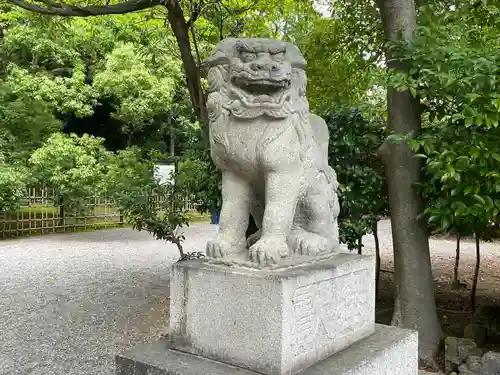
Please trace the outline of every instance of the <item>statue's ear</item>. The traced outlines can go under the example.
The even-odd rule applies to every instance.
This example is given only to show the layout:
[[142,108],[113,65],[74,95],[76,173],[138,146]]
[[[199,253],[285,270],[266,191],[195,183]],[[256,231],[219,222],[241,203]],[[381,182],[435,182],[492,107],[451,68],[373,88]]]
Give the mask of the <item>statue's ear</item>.
[[219,65],[228,65],[230,62],[229,57],[233,51],[235,46],[239,41],[239,39],[231,38],[226,38],[221,41],[212,54],[208,59],[201,64],[201,69],[208,69],[211,67]]
[[214,66],[221,65],[226,65],[230,62],[228,57],[225,53],[221,51],[217,51],[201,64],[201,68],[204,69],[208,69]]
[[289,61],[293,68],[295,68],[305,70],[307,69],[307,63],[305,59],[297,46],[291,43],[287,43],[286,46],[286,56],[288,61]]

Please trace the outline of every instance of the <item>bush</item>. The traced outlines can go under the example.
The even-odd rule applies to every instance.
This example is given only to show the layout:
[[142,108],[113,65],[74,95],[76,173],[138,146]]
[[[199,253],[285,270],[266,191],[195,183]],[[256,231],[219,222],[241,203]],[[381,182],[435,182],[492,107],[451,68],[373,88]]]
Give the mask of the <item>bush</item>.
[[204,212],[220,211],[222,206],[221,187],[221,175],[210,158],[209,152],[205,151],[192,151],[187,153],[180,159],[179,164],[178,172],[176,176],[176,184],[177,188],[183,190],[187,195],[192,196],[198,204],[198,211]]
[[341,209],[339,216],[339,233],[341,242],[346,243],[350,250],[357,249],[361,251],[361,240],[362,236],[372,231],[380,216],[385,214],[387,207],[387,195],[385,187],[385,178],[382,164],[376,154],[378,147],[382,144],[384,137],[384,124],[379,121],[371,121],[364,116],[359,108],[328,112],[323,115],[330,132],[329,163],[335,169],[339,183],[339,197]]
[[102,191],[105,162],[108,157],[108,153],[103,146],[104,139],[86,135],[79,137],[75,134],[67,135],[60,133],[54,133],[41,147],[34,151],[29,160],[34,180],[40,185],[51,189],[54,195],[53,199],[66,210],[78,211],[85,209],[83,205],[86,200]]
[[0,213],[12,211],[18,208],[20,201],[26,196],[26,187],[28,176],[24,169],[7,165],[2,159],[0,154]]

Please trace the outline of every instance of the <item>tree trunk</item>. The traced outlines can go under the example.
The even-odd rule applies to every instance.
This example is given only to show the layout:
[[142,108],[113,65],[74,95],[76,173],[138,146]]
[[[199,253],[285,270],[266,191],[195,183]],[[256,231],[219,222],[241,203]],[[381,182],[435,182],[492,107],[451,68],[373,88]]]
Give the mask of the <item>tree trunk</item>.
[[[435,356],[439,349],[442,333],[436,312],[427,228],[423,221],[417,220],[417,216],[423,212],[424,204],[411,186],[421,179],[421,159],[413,157],[411,150],[405,144],[386,141],[379,150],[386,167],[386,171],[394,252],[395,298],[395,306],[392,325],[418,330],[419,336],[419,358],[422,364],[435,366]],[[380,12],[387,38],[391,41],[404,40],[411,41],[416,25],[416,14],[413,0],[378,0]],[[388,127],[390,131],[401,135],[419,131],[421,127],[419,107],[419,100],[413,97],[409,91],[398,92],[395,88],[388,87]],[[408,68],[404,63],[391,56],[390,51],[386,51],[387,67],[407,73]]]
[[359,236],[358,238],[357,245],[357,249],[358,255],[362,255],[362,236]]
[[480,268],[480,238],[478,234],[476,232],[475,236],[476,250],[476,262],[474,276],[471,293],[471,302],[472,310],[475,311],[476,307],[476,294]]
[[170,133],[169,146],[169,157],[174,157],[175,155],[175,132],[173,128],[173,125],[171,125]]
[[186,82],[195,114],[205,128],[208,122],[208,114],[206,106],[205,96],[201,84],[201,78],[199,66],[197,65],[192,52],[189,36],[189,26],[185,19],[183,10],[178,0],[166,0],[165,5],[168,11],[168,19],[178,45],[180,52],[186,77]]
[[374,237],[376,256],[376,279],[375,281],[376,285],[375,290],[376,288],[376,298],[380,297],[379,296],[379,289],[380,279],[381,265],[380,248],[380,244],[378,234],[378,222],[379,221],[375,220],[372,227],[372,232]]
[[453,285],[454,287],[458,288],[459,286],[459,279],[458,275],[459,271],[460,253],[460,242],[461,240],[460,233],[457,233],[456,238],[456,256],[454,268]]

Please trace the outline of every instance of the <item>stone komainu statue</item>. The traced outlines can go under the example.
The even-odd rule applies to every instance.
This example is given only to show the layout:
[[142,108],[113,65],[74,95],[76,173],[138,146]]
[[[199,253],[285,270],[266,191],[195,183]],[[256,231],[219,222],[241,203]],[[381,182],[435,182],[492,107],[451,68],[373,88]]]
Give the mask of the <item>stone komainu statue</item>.
[[[339,211],[337,192],[338,185],[335,172],[328,164],[328,129],[323,119],[310,113],[306,96],[306,62],[296,45],[276,40],[255,38],[251,39],[224,39],[207,62],[209,89],[208,103],[211,152],[213,161],[222,172],[222,206],[219,231],[216,239],[207,243],[207,255],[212,258],[230,258],[242,252],[248,252],[251,261],[264,265],[278,263],[293,253],[311,256],[335,252],[338,246],[338,233],[337,218]],[[260,230],[246,240],[245,234],[250,213]]]

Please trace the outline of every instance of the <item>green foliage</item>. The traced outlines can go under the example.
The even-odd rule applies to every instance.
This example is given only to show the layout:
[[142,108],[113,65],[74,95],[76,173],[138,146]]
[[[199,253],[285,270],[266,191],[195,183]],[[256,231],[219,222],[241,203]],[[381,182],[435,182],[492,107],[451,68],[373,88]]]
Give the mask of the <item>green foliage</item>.
[[[184,210],[184,193],[173,185],[168,184],[159,186],[154,190],[154,195],[147,194],[136,192],[128,195],[128,199],[123,200],[119,200],[121,211],[125,213],[126,220],[133,225],[133,228],[139,231],[145,230],[150,233],[158,240],[163,240],[175,244],[180,254],[181,259],[184,257],[183,244],[185,237],[181,230],[182,227],[189,226],[189,219],[188,212]],[[155,204],[150,197],[160,195],[164,197],[161,204]]]
[[93,87],[102,97],[112,97],[117,103],[114,117],[125,124],[124,133],[132,133],[149,123],[157,116],[168,111],[171,107],[176,84],[180,77],[180,64],[168,55],[159,54],[155,55],[140,53],[132,43],[119,45],[106,57],[105,69],[95,75]]
[[154,164],[149,161],[143,161],[140,149],[134,147],[129,149],[121,150],[117,154],[111,153],[107,154],[105,162],[106,172],[103,183],[104,189],[109,197],[122,205],[130,205],[139,196],[152,194],[159,185],[154,176]]
[[[26,11],[12,10],[7,14],[0,15],[4,37],[0,41],[0,76],[9,95],[3,102],[7,105],[17,99],[37,104],[36,109],[57,118],[87,118],[93,115],[97,107],[111,103],[115,109],[112,117],[122,123],[121,130],[129,145],[135,144],[143,146],[146,134],[150,133],[167,138],[164,131],[166,114],[174,108],[174,100],[183,101],[182,95],[175,97],[184,84],[174,38],[160,20],[152,19],[148,12],[114,16],[92,17],[87,19],[44,17]],[[43,123],[41,118],[36,124]]]
[[339,197],[341,208],[339,219],[339,227],[341,242],[346,243],[351,250],[359,247],[359,242],[363,235],[371,232],[374,224],[387,210],[387,200],[382,163],[377,157],[376,152],[384,138],[384,129],[381,123],[376,121],[371,121],[364,117],[360,109],[353,109],[336,112],[332,111],[322,115],[329,126],[330,136],[329,163],[335,169],[339,183]]
[[443,12],[440,6],[424,7],[421,17],[421,25],[418,29],[418,34],[412,46],[398,45],[394,50],[410,64],[410,75],[394,74],[391,78],[391,84],[402,89],[408,88],[414,93],[423,98],[424,112],[429,123],[444,121],[460,126],[483,125],[489,127],[498,127],[500,104],[500,95],[498,89],[498,78],[500,74],[500,57],[498,53],[500,22],[494,27],[487,27],[468,7],[454,11]]
[[74,67],[71,77],[55,77],[49,74],[41,72],[35,74],[31,73],[26,69],[22,69],[14,65],[8,66],[8,74],[6,78],[6,83],[15,95],[23,95],[35,100],[43,100],[60,113],[73,113],[79,117],[86,117],[93,113],[93,106],[96,102],[95,94],[90,86],[85,84],[84,80],[85,75],[83,66]]
[[0,156],[0,213],[12,211],[18,208],[20,200],[26,196],[26,185],[28,180],[28,176],[25,170],[19,167],[16,167],[6,164],[1,155]]
[[483,233],[491,224],[497,220],[500,208],[500,154],[498,154],[499,136],[473,126],[452,129],[446,124],[442,126],[436,125],[432,136],[428,134],[417,141],[410,142],[414,150],[421,149],[431,151],[426,155],[426,178],[420,188],[421,193],[428,203],[425,213],[431,226],[437,226],[446,231],[457,231],[463,235],[475,233]]
[[213,210],[220,210],[222,206],[221,189],[221,178],[220,171],[218,171],[210,158],[209,152],[205,150],[198,151],[194,150],[185,154],[179,161],[179,170],[176,176],[176,186],[186,192],[188,196],[193,196],[198,205],[199,212],[210,212]]
[[438,5],[422,8],[421,23],[415,43],[411,46],[396,46],[395,52],[404,57],[410,66],[410,74],[406,76],[394,74],[390,83],[402,89],[407,88],[422,98],[425,126],[421,135],[409,135],[403,138],[419,156],[425,159],[425,177],[423,183],[417,187],[426,201],[427,208],[423,214],[431,227],[466,235],[475,233],[483,236],[493,222],[497,221],[500,208],[500,182],[499,177],[500,157],[498,153],[500,106],[500,56],[498,52],[500,25],[497,8],[486,2],[477,2],[471,7],[466,1],[453,11]]
[[58,202],[67,209],[81,209],[84,200],[95,195],[103,189],[103,178],[107,153],[103,146],[104,139],[86,135],[79,137],[75,135],[66,135],[59,133],[54,133],[41,147],[34,151],[29,160],[34,180],[38,184],[52,189]]
[[308,62],[308,99],[313,110],[325,111],[333,105],[350,106],[359,106],[368,100],[367,96],[371,87],[379,83],[381,67],[377,64],[381,56],[383,41],[383,34],[379,17],[372,1],[336,1],[331,4],[332,18],[327,18],[316,15],[302,18],[292,29],[291,38],[301,49]]
[[47,138],[52,133],[61,129],[62,123],[54,117],[51,107],[45,101],[34,98],[24,92],[14,93],[11,86],[0,81],[0,138],[4,140],[4,144],[0,145],[0,150],[9,162],[13,162],[17,160],[27,160],[31,151],[40,146]]

